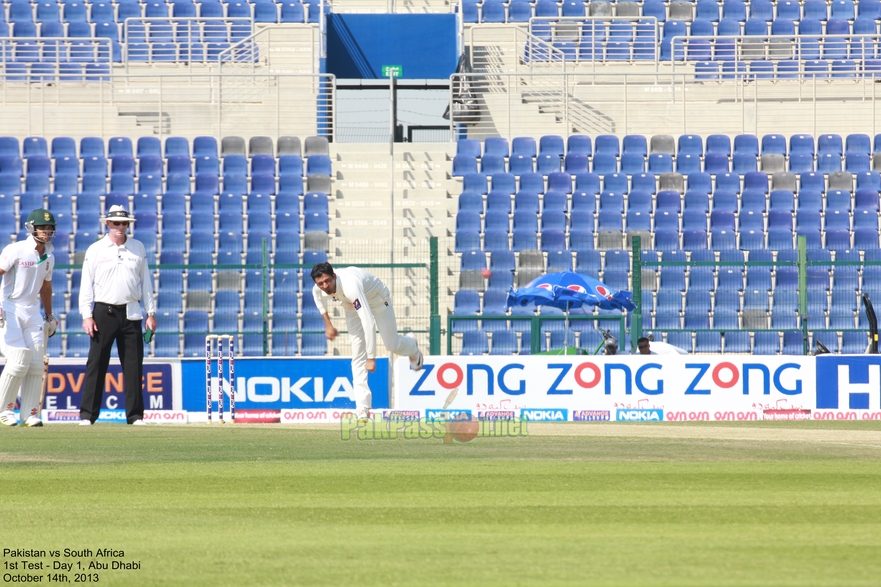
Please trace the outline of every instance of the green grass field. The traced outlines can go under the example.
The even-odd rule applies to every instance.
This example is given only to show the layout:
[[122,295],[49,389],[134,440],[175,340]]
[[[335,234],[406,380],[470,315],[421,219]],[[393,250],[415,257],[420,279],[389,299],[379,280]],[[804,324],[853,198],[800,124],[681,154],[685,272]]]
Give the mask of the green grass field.
[[[446,445],[436,440],[340,441],[339,431],[270,426],[98,427],[55,426],[0,429],[0,549],[123,549],[125,562],[141,564],[138,570],[101,570],[99,585],[413,585],[832,586],[878,586],[881,579],[881,422],[755,423],[739,424],[533,426],[527,437],[490,439]],[[3,556],[4,576],[21,574],[8,566],[23,559]],[[54,560],[86,564],[95,557],[60,558]]]

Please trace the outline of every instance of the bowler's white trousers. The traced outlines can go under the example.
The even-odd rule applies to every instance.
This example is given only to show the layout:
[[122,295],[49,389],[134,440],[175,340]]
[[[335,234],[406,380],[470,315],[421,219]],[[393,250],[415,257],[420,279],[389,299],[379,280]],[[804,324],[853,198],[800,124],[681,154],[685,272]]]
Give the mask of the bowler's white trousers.
[[[346,322],[352,345],[352,367],[354,395],[357,410],[372,408],[372,394],[368,385],[368,374],[366,368],[367,356],[363,326],[356,310],[352,309],[346,309]],[[417,353],[417,344],[415,340],[398,334],[397,330],[395,314],[390,302],[383,302],[375,306],[371,304],[370,309],[373,314],[379,334],[388,350],[398,355],[409,357]]]

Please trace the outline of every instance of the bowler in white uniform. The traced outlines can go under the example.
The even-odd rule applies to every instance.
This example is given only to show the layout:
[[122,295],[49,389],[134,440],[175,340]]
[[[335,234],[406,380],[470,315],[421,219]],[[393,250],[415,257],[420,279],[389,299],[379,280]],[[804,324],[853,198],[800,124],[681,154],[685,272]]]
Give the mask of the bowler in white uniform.
[[393,353],[409,357],[411,370],[421,370],[424,357],[418,348],[415,334],[398,335],[395,315],[392,307],[388,288],[378,277],[360,268],[350,267],[334,270],[330,263],[317,263],[310,273],[315,284],[312,291],[316,306],[322,314],[325,325],[325,334],[329,340],[334,340],[338,333],[331,323],[328,313],[328,301],[333,300],[341,303],[345,311],[347,329],[351,338],[353,383],[358,420],[369,420],[372,403],[372,395],[368,385],[368,372],[375,372],[376,344],[376,331],[377,327],[386,347]]

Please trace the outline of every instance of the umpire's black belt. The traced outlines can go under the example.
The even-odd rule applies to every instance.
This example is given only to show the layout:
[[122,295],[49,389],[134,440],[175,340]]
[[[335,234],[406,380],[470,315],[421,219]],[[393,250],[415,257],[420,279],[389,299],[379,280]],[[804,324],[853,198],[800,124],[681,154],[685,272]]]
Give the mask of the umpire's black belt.
[[95,304],[96,306],[100,306],[121,311],[126,311],[127,307],[128,306],[124,304],[122,305],[117,305],[109,304],[101,302],[96,302]]

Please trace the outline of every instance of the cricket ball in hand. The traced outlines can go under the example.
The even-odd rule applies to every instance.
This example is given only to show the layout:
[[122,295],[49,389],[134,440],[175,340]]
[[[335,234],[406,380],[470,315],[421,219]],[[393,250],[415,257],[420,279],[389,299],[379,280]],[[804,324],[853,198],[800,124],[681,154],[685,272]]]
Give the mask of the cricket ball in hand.
[[480,270],[481,276],[487,279],[488,279],[492,277],[492,272],[489,268],[484,268]]
[[476,418],[472,419],[468,414],[461,413],[446,424],[448,431],[456,441],[464,443],[472,440],[478,435],[479,429],[479,422]]

